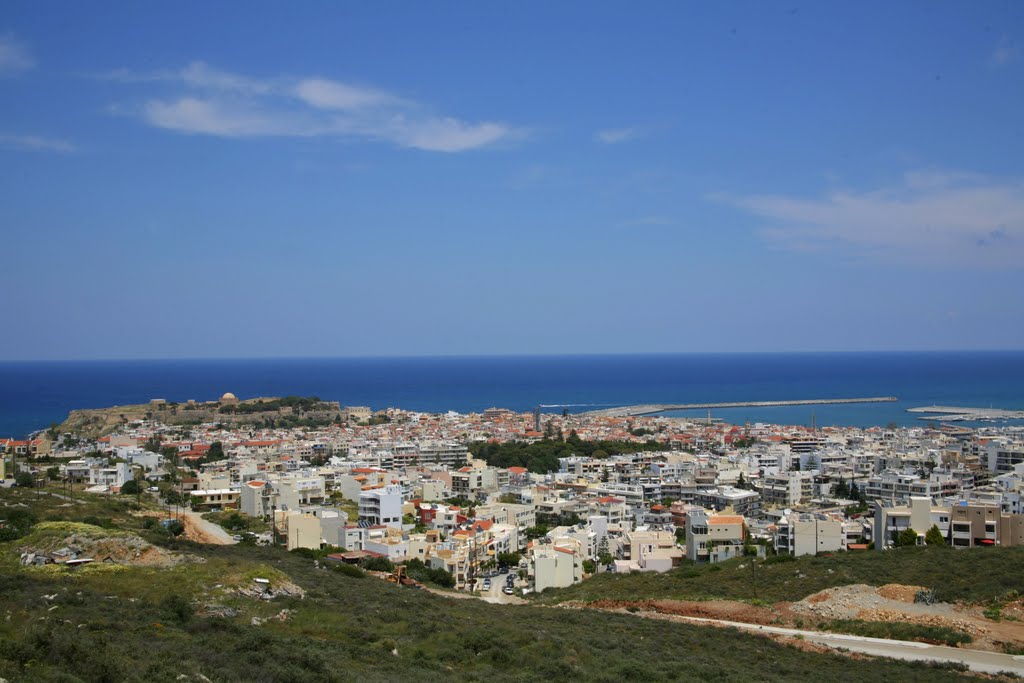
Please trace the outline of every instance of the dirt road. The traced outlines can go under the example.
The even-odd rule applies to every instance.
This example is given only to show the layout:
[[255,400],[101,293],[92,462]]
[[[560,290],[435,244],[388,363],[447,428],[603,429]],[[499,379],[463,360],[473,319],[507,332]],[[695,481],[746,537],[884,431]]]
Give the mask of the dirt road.
[[184,535],[188,539],[198,543],[221,545],[228,545],[237,543],[228,532],[219,526],[202,518],[200,513],[188,510],[182,512],[182,519],[185,529]]

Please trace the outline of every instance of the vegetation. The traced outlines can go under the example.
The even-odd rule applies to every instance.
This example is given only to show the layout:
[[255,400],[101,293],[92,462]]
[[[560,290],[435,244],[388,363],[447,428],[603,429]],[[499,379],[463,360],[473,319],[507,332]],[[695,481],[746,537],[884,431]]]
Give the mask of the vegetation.
[[928,531],[925,536],[925,541],[928,546],[944,546],[946,543],[945,539],[942,534],[937,525],[933,525]]
[[962,644],[970,644],[973,640],[972,636],[965,632],[947,627],[917,624],[906,622],[897,622],[893,623],[857,620],[835,620],[818,625],[823,630],[870,637],[912,641],[919,641],[956,647]]
[[451,574],[443,569],[427,567],[419,558],[415,558],[406,562],[406,566],[409,577],[421,582],[435,585],[444,588],[453,588],[455,585],[455,579]]
[[744,600],[797,601],[826,588],[857,583],[880,586],[890,583],[917,585],[934,588],[938,600],[946,602],[963,601],[978,603],[1000,598],[1014,591],[1024,592],[1024,577],[1018,569],[1024,561],[1024,547],[1000,547],[954,550],[946,546],[915,546],[880,552],[845,552],[829,555],[799,557],[779,556],[758,562],[756,572],[751,571],[749,558],[740,558],[716,565],[685,564],[664,574],[642,573],[624,575],[599,573],[596,578],[539,598],[545,602],[608,600],[676,599],[697,600],[715,598]]
[[[9,619],[0,620],[0,678],[43,682],[124,681],[129,683],[209,680],[214,682],[452,680],[701,680],[762,681],[846,680],[957,681],[962,675],[943,668],[885,660],[864,660],[798,650],[754,635],[727,630],[641,619],[629,615],[486,604],[480,601],[452,599],[366,577],[358,568],[319,568],[304,554],[254,546],[199,546],[145,529],[143,519],[126,512],[124,497],[91,498],[63,507],[67,501],[13,490],[0,491],[0,510],[22,501],[39,520],[55,514],[71,517],[85,513],[109,519],[118,527],[136,529],[159,544],[200,556],[205,560],[162,569],[97,564],[70,571],[56,567],[22,568],[17,563],[19,539],[0,544],[0,590]],[[256,600],[238,591],[263,577],[276,587],[291,582],[305,589],[307,596]]]
[[270,531],[270,526],[268,522],[233,510],[218,512],[211,512],[203,514],[203,518],[216,524],[228,531],[235,533],[247,532],[254,533],[262,533]]
[[489,465],[505,468],[515,466],[524,467],[532,472],[543,473],[559,470],[559,458],[566,458],[574,455],[601,458],[606,458],[610,455],[649,451],[662,451],[668,449],[668,445],[651,440],[644,442],[614,441],[582,441],[573,431],[566,440],[547,438],[532,443],[515,441],[500,443],[478,442],[469,445],[469,450],[475,458],[483,458]]
[[911,528],[908,528],[898,532],[893,530],[892,537],[892,545],[895,547],[903,547],[914,546],[918,544],[918,533]]
[[314,410],[331,408],[330,404],[325,403],[318,397],[287,396],[283,398],[267,400],[259,399],[255,401],[239,403],[234,405],[222,405],[219,409],[219,413],[232,414],[247,414],[278,411],[282,408],[290,408],[299,413]]

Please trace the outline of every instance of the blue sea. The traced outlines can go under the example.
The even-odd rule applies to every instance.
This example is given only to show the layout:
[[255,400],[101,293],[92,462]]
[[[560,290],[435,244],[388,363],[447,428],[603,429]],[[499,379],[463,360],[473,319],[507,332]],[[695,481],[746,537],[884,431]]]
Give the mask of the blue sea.
[[494,406],[526,411],[539,404],[580,404],[568,408],[575,413],[593,407],[634,404],[760,401],[881,396],[898,396],[896,403],[734,409],[715,411],[714,416],[739,425],[745,421],[810,425],[813,414],[818,425],[922,424],[907,408],[934,404],[1024,409],[1024,351],[1004,352],[846,353],[786,353],[382,358],[0,362],[0,436],[21,436],[63,420],[71,409],[147,402],[150,398],[212,400],[229,391],[243,398],[259,396],[312,395],[350,405],[368,405],[375,409],[398,407],[423,411],[478,411]]

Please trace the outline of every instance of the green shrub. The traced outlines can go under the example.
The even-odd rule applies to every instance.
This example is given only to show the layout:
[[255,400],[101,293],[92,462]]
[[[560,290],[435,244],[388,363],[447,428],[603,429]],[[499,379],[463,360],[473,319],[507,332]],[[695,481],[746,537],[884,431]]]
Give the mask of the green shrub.
[[82,518],[83,523],[109,529],[117,528],[116,527],[111,518],[101,518],[94,515],[90,515]]
[[191,620],[195,611],[191,601],[187,598],[179,594],[172,594],[163,598],[160,604],[161,609],[167,617],[181,623],[186,623]]
[[369,557],[362,560],[360,564],[365,569],[369,571],[390,572],[394,571],[394,565],[387,557]]
[[820,627],[825,630],[869,637],[914,641],[920,641],[943,644],[955,647],[962,644],[970,644],[974,639],[968,633],[947,627],[917,624],[906,622],[891,623],[885,622],[873,622],[858,620],[834,620],[823,624]]
[[329,566],[336,572],[349,577],[361,579],[366,577],[366,574],[357,566],[345,563],[338,563],[332,562]]

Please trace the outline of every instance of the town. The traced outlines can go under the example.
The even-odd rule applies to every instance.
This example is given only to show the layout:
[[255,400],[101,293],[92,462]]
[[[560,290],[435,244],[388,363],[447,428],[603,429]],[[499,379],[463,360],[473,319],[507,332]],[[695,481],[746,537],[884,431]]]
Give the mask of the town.
[[[313,421],[302,410],[324,407],[320,400],[294,401],[294,418],[307,418],[304,426],[218,421],[217,415],[254,414],[264,399],[242,401],[229,392],[218,400],[191,406],[212,420],[198,424],[168,424],[160,418],[174,407],[159,398],[103,436],[88,438],[55,428],[27,440],[0,439],[2,477],[30,487],[48,480],[73,496],[75,491],[159,497],[168,520],[182,519],[217,542],[275,544],[294,549],[328,550],[324,562],[362,564],[379,557],[394,565],[414,561],[447,575],[442,583],[500,602],[578,584],[599,573],[665,572],[685,561],[716,564],[736,557],[879,551],[905,545],[943,544],[959,547],[1024,545],[1024,429],[992,426],[977,429],[929,423],[911,428],[804,427],[761,424],[730,425],[709,419],[528,412],[492,408],[476,414],[429,414],[403,410],[348,406]],[[230,534],[202,517],[233,520]]]

